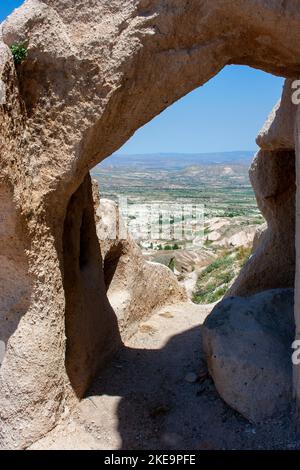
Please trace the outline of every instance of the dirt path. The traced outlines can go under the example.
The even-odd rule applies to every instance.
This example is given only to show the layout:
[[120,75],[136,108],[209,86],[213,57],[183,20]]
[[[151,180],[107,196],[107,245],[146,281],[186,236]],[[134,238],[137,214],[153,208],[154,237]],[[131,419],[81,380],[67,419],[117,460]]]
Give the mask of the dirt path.
[[300,442],[297,438],[294,427],[289,422],[289,416],[268,423],[263,426],[254,426],[232,410],[220,399],[211,380],[195,381],[197,375],[202,375],[205,369],[201,344],[201,325],[211,310],[211,306],[198,306],[191,304],[183,304],[165,308],[141,325],[139,331],[120,352],[111,365],[102,373],[76,411],[64,422],[31,448],[36,449],[184,449],[241,449],[300,448]]

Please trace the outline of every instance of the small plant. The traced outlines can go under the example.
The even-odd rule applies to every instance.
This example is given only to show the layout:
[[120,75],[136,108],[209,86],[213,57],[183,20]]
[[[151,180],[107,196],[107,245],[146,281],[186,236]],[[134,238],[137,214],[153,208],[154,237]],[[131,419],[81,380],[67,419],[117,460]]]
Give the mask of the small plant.
[[220,300],[226,293],[232,284],[238,273],[250,257],[251,253],[251,248],[247,247],[237,247],[239,248],[228,249],[222,252],[217,259],[213,261],[210,265],[203,270],[198,279],[196,290],[193,297],[193,301],[198,304],[203,304],[212,303]]
[[25,44],[14,44],[11,46],[11,50],[13,57],[15,65],[20,65],[27,56],[28,52],[28,50]]

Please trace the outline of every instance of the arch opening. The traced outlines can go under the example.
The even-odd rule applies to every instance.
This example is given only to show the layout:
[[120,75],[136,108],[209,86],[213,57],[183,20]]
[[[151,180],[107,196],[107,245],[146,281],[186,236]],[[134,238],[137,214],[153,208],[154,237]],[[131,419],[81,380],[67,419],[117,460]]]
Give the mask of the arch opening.
[[[216,269],[218,280],[219,295],[204,295],[205,284],[199,288],[198,299],[217,301],[226,293],[248,295],[268,288],[293,287],[295,254],[293,240],[295,219],[294,213],[295,186],[295,154],[293,150],[284,150],[266,155],[263,149],[250,170],[251,182],[248,179],[248,169],[255,154],[254,138],[252,152],[229,152],[226,134],[231,127],[231,133],[240,143],[251,127],[254,136],[258,133],[260,126],[280,93],[280,82],[278,78],[276,93],[270,93],[263,112],[257,112],[257,90],[268,94],[267,86],[275,88],[271,77],[263,81],[264,73],[243,67],[228,67],[213,84],[207,84],[209,100],[212,100],[213,93],[217,94],[210,109],[207,101],[198,99],[205,94],[200,89],[184,99],[189,106],[193,99],[207,111],[206,119],[220,142],[225,141],[228,153],[225,157],[210,133],[210,142],[206,135],[209,125],[199,118],[199,112],[192,117],[200,121],[198,125],[189,121],[192,130],[188,132],[184,129],[189,148],[200,148],[210,145],[211,153],[191,155],[183,150],[180,156],[175,146],[183,147],[184,137],[179,139],[180,131],[175,120],[180,121],[180,111],[187,120],[187,106],[173,106],[157,118],[160,125],[155,125],[153,121],[138,132],[121,151],[106,160],[92,171],[92,175],[99,181],[103,197],[117,199],[117,194],[130,198],[130,204],[138,202],[145,205],[152,200],[168,204],[178,200],[182,203],[203,203],[205,216],[203,243],[208,250],[204,259],[199,262],[200,273],[206,263],[230,265],[235,258],[235,274],[231,268],[221,273]],[[193,256],[187,253],[187,258],[176,264],[176,258],[182,258],[179,248],[189,248],[174,237],[171,241],[160,243],[157,239],[139,243],[148,260],[161,262],[165,254],[164,264],[170,267],[182,278],[194,268]],[[291,231],[288,244],[290,260],[285,270],[283,258],[277,265],[278,278],[272,274],[270,259],[273,255],[272,246],[282,243],[283,230],[276,227],[272,236],[270,234],[270,226],[276,226],[274,210],[267,203],[284,207],[277,199],[290,188]],[[270,254],[269,261],[265,258],[259,270],[260,258],[251,248],[253,239],[257,249],[263,231],[266,236],[268,247],[265,252]],[[242,82],[230,83],[233,91],[235,83],[237,99],[229,89],[228,97],[220,102],[220,89],[228,91],[230,80],[236,80],[231,71],[235,69],[241,73],[246,69]],[[243,125],[236,120],[233,124],[228,108],[233,114],[238,108],[237,101],[243,99],[243,107],[252,118],[242,117]],[[126,155],[126,149],[142,148],[142,136],[150,149],[154,147],[158,150],[152,154],[148,151],[145,155],[132,152],[133,163],[130,163],[130,155]],[[280,186],[280,181],[285,171],[292,176],[284,191]],[[234,279],[238,278],[240,269],[250,256],[251,261],[237,283],[231,288]],[[268,177],[269,172],[274,179],[267,191],[263,190],[263,179]],[[168,133],[165,140],[172,143],[174,150],[168,154],[162,132]],[[209,223],[212,218],[224,220],[223,234],[218,233],[219,220],[214,220],[215,224]],[[269,229],[257,230],[264,221],[263,216],[268,218]],[[161,155],[157,143],[159,139],[166,155]],[[199,135],[197,144],[192,136],[193,131]],[[259,208],[255,200],[251,183],[256,192]],[[154,246],[158,253],[149,255]],[[258,165],[263,176],[256,174]],[[210,255],[217,254],[217,263]],[[251,93],[251,79],[255,83]],[[214,122],[218,111],[221,116]],[[226,117],[230,124],[223,125]],[[168,117],[170,121],[169,128],[166,124]],[[222,274],[227,282],[222,283]],[[245,98],[245,92],[251,96]],[[189,247],[194,250],[192,242]],[[209,280],[210,267],[207,272]],[[226,110],[222,114],[221,107]],[[191,137],[192,145],[188,142]],[[191,198],[187,195],[190,190]]]
[[[292,383],[292,367],[289,361],[286,346],[293,338],[293,313],[291,295],[294,286],[295,268],[295,153],[293,149],[279,149],[265,150],[264,143],[251,164],[250,176],[259,209],[251,215],[244,214],[244,219],[255,218],[262,222],[260,210],[269,224],[263,233],[255,236],[256,228],[253,232],[251,242],[245,247],[242,242],[234,247],[233,240],[240,238],[230,232],[230,240],[227,246],[215,244],[215,251],[220,250],[215,259],[200,268],[197,281],[205,274],[208,278],[205,288],[210,288],[212,274],[214,268],[216,277],[220,283],[215,290],[220,297],[207,296],[205,304],[221,300],[224,294],[233,297],[241,296],[245,298],[246,310],[252,308],[252,297],[259,292],[257,311],[266,299],[275,307],[282,302],[281,293],[288,303],[285,320],[288,324],[278,330],[285,345],[282,366],[288,385],[284,391],[284,399],[277,405],[281,409],[286,406],[287,396],[291,397]],[[147,265],[147,288],[154,291],[157,299],[170,270],[176,271],[174,257],[186,248],[176,239],[153,250],[156,239],[147,245],[140,242],[138,247],[130,235],[123,243],[116,239],[109,250],[104,249],[104,274],[108,291],[108,297],[117,315],[122,335],[125,341],[134,335],[142,322],[147,322],[159,304],[147,295],[140,269],[135,265],[133,275],[130,269],[130,259],[139,256],[139,263],[143,266]],[[164,198],[161,193],[169,188],[158,187],[161,181],[170,182],[166,175],[173,172],[178,183],[178,174],[186,167],[161,169],[156,158],[146,164],[141,155],[134,155],[135,161],[130,167],[130,155],[116,155],[105,161],[101,166],[94,169],[91,175],[98,179],[104,200],[102,210],[109,219],[109,210],[115,215],[116,207],[115,202],[106,200],[118,192],[146,205],[155,192],[154,187],[160,191],[159,200],[170,204],[170,198]],[[232,406],[251,419],[258,419],[253,410],[244,410],[240,405],[236,405],[224,391],[219,377],[211,361],[214,351],[209,340],[206,339],[206,357],[210,372],[221,395]],[[220,190],[216,168],[222,167],[222,177],[232,175],[232,168],[242,163],[226,160],[223,165],[215,161],[207,165],[214,168],[214,189]],[[158,286],[151,274],[150,260],[166,265]],[[233,171],[233,175],[239,183],[231,189],[226,180],[224,192],[220,191],[222,202],[227,191],[246,190],[250,189],[240,183],[241,173]],[[236,218],[236,225],[243,226],[241,211],[234,215],[226,206],[226,217],[231,230]],[[249,254],[251,258],[236,276],[228,275],[227,268],[232,272],[232,265],[236,259],[239,269]],[[180,272],[176,273],[178,279],[188,272],[187,264],[195,262],[193,257],[185,254],[185,261]],[[173,299],[165,296],[165,304],[175,305],[180,302],[177,291]],[[159,255],[171,255],[166,264],[159,259]],[[189,168],[187,179],[192,179],[194,168]],[[147,251],[158,251],[154,256],[147,257]],[[172,167],[172,152],[166,157]],[[286,216],[289,221],[288,228],[282,224]],[[210,231],[210,224],[204,226],[207,236]],[[266,406],[266,413],[275,411]],[[240,208],[245,209],[239,201],[235,201]],[[262,377],[261,385],[269,380]],[[244,355],[248,346],[246,338]],[[224,271],[219,270],[223,261]],[[285,248],[284,254],[281,250],[284,244]],[[210,242],[210,237],[206,236],[206,240]],[[132,182],[133,191],[129,190]],[[121,163],[117,164],[119,158]]]

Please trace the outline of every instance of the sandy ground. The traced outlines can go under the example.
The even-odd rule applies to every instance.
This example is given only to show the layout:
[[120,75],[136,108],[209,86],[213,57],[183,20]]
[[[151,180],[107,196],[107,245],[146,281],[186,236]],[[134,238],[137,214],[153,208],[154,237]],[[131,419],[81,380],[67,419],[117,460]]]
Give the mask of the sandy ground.
[[[300,437],[291,421],[289,414],[258,426],[254,426],[230,408],[220,399],[210,378],[205,376],[206,371],[201,342],[201,325],[211,310],[212,306],[201,306],[187,303],[165,308],[151,317],[147,322],[141,324],[139,332],[125,345],[113,362],[94,383],[87,396],[73,413],[43,439],[33,445],[30,449],[121,449],[132,450],[139,449],[152,450],[253,449],[300,449]],[[202,378],[194,382],[197,376]]]

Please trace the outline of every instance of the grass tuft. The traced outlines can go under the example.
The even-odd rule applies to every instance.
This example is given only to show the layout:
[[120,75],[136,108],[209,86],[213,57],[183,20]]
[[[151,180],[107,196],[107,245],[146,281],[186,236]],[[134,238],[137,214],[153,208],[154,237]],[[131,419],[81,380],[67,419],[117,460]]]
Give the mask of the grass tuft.
[[13,57],[15,65],[18,65],[22,63],[27,56],[28,54],[28,50],[25,44],[14,44],[11,46],[11,50]]

